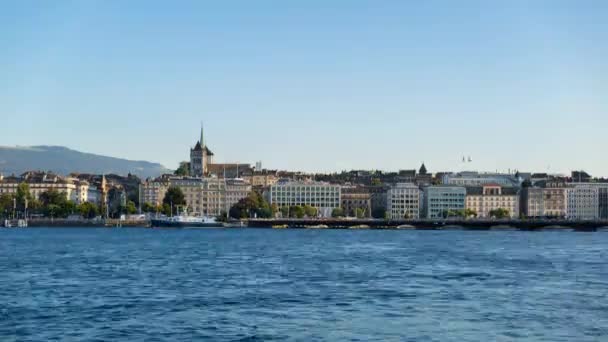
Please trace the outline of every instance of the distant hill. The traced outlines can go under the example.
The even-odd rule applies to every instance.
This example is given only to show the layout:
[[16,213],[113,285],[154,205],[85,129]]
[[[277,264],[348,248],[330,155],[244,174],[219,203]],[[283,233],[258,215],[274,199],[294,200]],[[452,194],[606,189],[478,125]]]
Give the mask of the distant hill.
[[33,170],[52,171],[56,173],[65,175],[74,172],[83,173],[127,175],[129,172],[142,178],[149,177],[154,177],[169,171],[162,164],[143,161],[135,161],[81,152],[64,147],[58,146],[44,146],[14,147],[0,146],[0,173],[7,175],[14,174],[18,175],[26,171]]

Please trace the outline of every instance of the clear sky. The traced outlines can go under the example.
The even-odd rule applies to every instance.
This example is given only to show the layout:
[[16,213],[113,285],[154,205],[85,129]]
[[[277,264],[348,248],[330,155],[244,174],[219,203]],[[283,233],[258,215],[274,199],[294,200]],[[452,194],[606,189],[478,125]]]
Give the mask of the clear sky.
[[160,162],[172,168],[188,157],[189,149],[198,139],[200,122],[204,120],[207,144],[216,153],[216,161],[264,162],[264,167],[310,171],[337,171],[354,168],[391,170],[417,168],[423,160],[430,171],[462,170],[462,155],[473,157],[467,169],[565,172],[582,168],[596,175],[608,175],[608,1],[513,0],[505,1],[452,1],[360,0],[252,1],[0,1],[0,145],[63,145],[86,152]]

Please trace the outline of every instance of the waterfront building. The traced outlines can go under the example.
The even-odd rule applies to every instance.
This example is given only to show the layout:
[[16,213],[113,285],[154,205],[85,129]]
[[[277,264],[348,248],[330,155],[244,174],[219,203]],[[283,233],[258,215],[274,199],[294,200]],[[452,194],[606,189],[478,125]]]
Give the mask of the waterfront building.
[[169,187],[174,186],[180,189],[184,195],[188,212],[192,215],[197,216],[219,216],[224,212],[228,212],[230,208],[240,200],[248,196],[251,191],[251,185],[240,179],[226,179],[214,177],[198,178],[200,177],[191,177],[169,176],[143,182],[140,186],[140,203],[147,203],[157,206],[162,205],[164,197]]
[[512,174],[492,173],[482,173],[470,171],[455,173],[444,173],[441,180],[442,184],[464,186],[482,186],[488,184],[497,184],[501,186],[511,186],[516,187],[521,184],[521,179]]
[[165,195],[169,187],[169,177],[159,177],[155,179],[150,179],[146,180],[140,184],[139,191],[139,200],[140,204],[148,203],[156,207],[161,206]]
[[87,192],[86,198],[86,202],[94,203],[98,205],[100,205],[105,202],[103,202],[103,194],[101,189],[96,186],[92,184],[89,184],[83,191]]
[[532,218],[562,218],[566,216],[566,189],[563,187],[548,187],[544,188],[538,187],[529,187],[521,189],[521,199],[520,203],[521,207],[521,212],[524,216]]
[[423,207],[424,217],[431,219],[443,218],[448,211],[464,211],[466,204],[466,188],[461,186],[440,185],[438,186],[429,186],[424,188],[423,199],[424,206]]
[[66,199],[78,204],[86,202],[99,203],[99,189],[85,180],[81,180],[73,177],[65,177],[49,172],[34,171],[24,172],[21,176],[0,177],[0,194],[16,194],[19,184],[24,183],[28,185],[31,196],[38,200],[42,194],[49,191],[56,191],[65,195]]
[[544,196],[542,188],[536,188],[528,187],[522,189],[521,194],[521,198],[520,202],[521,208],[521,213],[526,217],[535,218],[539,218],[544,217]]
[[567,218],[574,220],[595,220],[599,218],[599,187],[587,184],[577,184],[566,189],[567,211]]
[[599,205],[598,214],[600,219],[604,220],[608,220],[608,184],[604,183],[602,186],[598,187],[598,207]]
[[252,189],[252,185],[249,183],[241,179],[225,179],[225,208],[228,208],[228,210],[242,199],[248,197]]
[[342,187],[341,192],[341,206],[344,211],[345,215],[352,217],[356,216],[357,209],[362,210],[364,217],[371,217],[372,208],[372,204],[371,193],[364,187],[349,186],[351,187]]
[[339,185],[317,182],[279,181],[278,183],[271,185],[267,193],[267,198],[270,204],[274,204],[280,207],[301,206],[310,205],[318,210],[318,214],[322,217],[330,217],[333,209],[341,207],[341,188]]
[[391,219],[402,219],[406,218],[411,219],[418,219],[420,211],[420,191],[419,187],[411,183],[399,183],[394,186],[390,187],[387,192],[387,213]]
[[519,195],[517,188],[509,187],[503,187],[497,184],[488,184],[486,185],[466,188],[466,209],[470,209],[476,212],[478,218],[490,218],[492,210],[505,209],[509,212],[509,217],[518,219],[520,210]]
[[608,183],[604,182],[587,183],[576,182],[568,184],[567,203],[567,215],[569,219],[580,219],[584,220],[599,219],[605,220],[608,219]]
[[372,213],[375,211],[384,211],[387,206],[387,201],[386,193],[389,187],[382,185],[377,186],[366,186],[364,189],[370,193]]

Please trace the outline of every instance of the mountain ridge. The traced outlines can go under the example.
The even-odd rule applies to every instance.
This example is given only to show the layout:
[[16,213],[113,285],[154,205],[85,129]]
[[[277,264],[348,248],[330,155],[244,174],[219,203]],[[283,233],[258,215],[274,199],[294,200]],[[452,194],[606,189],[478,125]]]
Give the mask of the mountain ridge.
[[80,173],[111,174],[125,175],[130,173],[143,178],[154,177],[171,171],[161,164],[142,160],[132,160],[78,151],[64,146],[48,145],[35,145],[33,146],[0,146],[0,173],[7,174],[20,174],[27,171],[36,170],[50,171],[65,175],[73,172]]

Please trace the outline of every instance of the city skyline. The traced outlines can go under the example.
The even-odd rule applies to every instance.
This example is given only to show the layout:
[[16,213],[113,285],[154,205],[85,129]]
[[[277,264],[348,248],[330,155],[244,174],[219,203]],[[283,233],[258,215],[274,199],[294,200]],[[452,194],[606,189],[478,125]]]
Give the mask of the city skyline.
[[[293,4],[264,1],[252,3],[238,1],[227,5],[183,2],[178,6],[139,2],[4,4],[0,13],[0,75],[0,110],[5,128],[0,139],[0,145],[60,145],[87,152],[137,160],[159,162],[172,169],[185,160],[198,135],[198,123],[204,120],[206,140],[219,162],[262,162],[267,168],[322,172],[361,169],[394,170],[416,168],[424,161],[431,172],[470,169],[486,171],[514,170],[568,174],[572,170],[585,170],[596,176],[608,176],[608,163],[601,148],[608,145],[608,121],[606,47],[608,3],[588,0],[577,4],[561,1],[529,3],[517,1],[501,4],[467,1],[461,6],[444,2],[442,7],[391,0],[380,5],[371,1]],[[473,163],[462,163],[462,156],[472,156]]]

